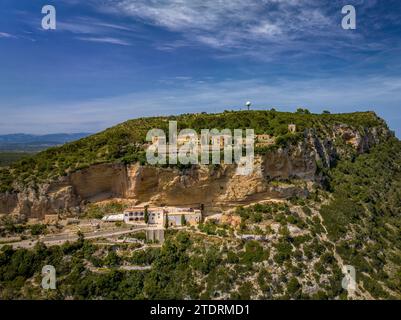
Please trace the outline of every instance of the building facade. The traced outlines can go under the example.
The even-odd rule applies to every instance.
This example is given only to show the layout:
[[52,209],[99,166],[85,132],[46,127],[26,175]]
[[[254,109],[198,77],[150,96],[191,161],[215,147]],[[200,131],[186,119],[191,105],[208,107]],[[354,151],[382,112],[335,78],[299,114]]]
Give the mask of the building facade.
[[166,210],[166,216],[168,220],[168,225],[171,226],[182,226],[184,222],[189,225],[195,225],[200,223],[202,219],[202,214],[200,209],[187,208],[167,207]]
[[[124,221],[127,223],[133,223],[137,222],[138,223],[140,222],[145,223],[145,216],[146,208],[142,206],[137,206],[139,207],[133,207],[125,210],[124,213]],[[148,207],[147,211],[148,215],[148,224],[162,224],[164,220],[164,208],[158,207]]]
[[[148,219],[147,224],[152,225],[165,226],[167,220],[169,226],[182,226],[184,221],[189,225],[195,225],[201,222],[202,217],[201,210],[192,208],[166,207],[148,207],[147,209]],[[146,211],[145,207],[140,206],[127,209],[121,214],[108,215],[102,218],[103,221],[108,222],[124,222],[128,224],[145,224],[145,219]]]

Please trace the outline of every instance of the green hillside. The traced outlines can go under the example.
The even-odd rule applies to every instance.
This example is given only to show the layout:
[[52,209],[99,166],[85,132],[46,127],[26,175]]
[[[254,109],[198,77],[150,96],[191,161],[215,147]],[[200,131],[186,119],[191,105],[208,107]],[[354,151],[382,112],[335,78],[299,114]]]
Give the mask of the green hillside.
[[31,153],[23,152],[0,152],[0,167],[9,166],[9,165],[14,163],[21,159],[32,155]]
[[[240,129],[253,128],[256,134],[266,133],[276,136],[278,144],[284,145],[302,137],[303,130],[307,128],[314,128],[320,136],[324,136],[333,124],[346,124],[362,131],[368,127],[385,125],[383,121],[372,112],[366,112],[346,114],[311,114],[306,110],[301,109],[296,113],[292,113],[272,111],[242,111],[238,112],[228,111],[218,114],[186,114],[178,116],[145,118],[130,120],[121,124],[89,137],[58,147],[51,148],[16,163],[9,169],[0,169],[0,192],[13,191],[12,182],[18,182],[26,186],[31,184],[35,185],[53,178],[64,175],[69,172],[85,168],[93,164],[109,162],[123,162],[130,163],[140,161],[145,162],[145,153],[141,146],[145,141],[146,134],[150,129],[157,128],[162,129],[168,132],[168,121],[175,119],[178,123],[178,129],[191,128],[196,130],[217,128]],[[288,127],[290,123],[296,124],[298,134],[288,134]]]

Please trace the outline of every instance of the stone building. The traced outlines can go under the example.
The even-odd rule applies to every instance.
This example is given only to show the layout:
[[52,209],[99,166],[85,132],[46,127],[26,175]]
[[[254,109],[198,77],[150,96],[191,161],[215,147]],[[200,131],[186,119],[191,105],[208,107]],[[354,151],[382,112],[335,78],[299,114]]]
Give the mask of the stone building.
[[166,218],[167,216],[169,226],[181,226],[184,217],[186,224],[193,225],[199,224],[201,221],[202,217],[201,210],[190,208],[183,208],[170,207],[166,208],[167,213]]
[[261,146],[259,147],[273,145],[276,143],[276,140],[274,136],[271,136],[267,134],[264,134],[260,135],[256,135],[256,146]]

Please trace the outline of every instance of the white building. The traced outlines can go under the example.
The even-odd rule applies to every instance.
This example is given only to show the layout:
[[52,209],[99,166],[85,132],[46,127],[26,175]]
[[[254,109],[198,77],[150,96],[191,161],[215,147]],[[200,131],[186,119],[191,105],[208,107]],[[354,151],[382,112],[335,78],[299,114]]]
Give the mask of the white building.
[[[190,208],[168,207],[147,207],[148,219],[148,224],[153,225],[165,226],[167,218],[169,226],[181,226],[184,218],[186,224],[192,225],[200,223],[202,218],[201,210]],[[139,206],[127,209],[121,214],[109,215],[102,218],[102,221],[109,222],[124,222],[130,224],[145,224],[145,207]]]
[[[145,213],[146,209],[142,206],[137,206],[139,207],[133,207],[125,210],[124,213],[124,221],[127,223],[138,223],[140,222],[145,223]],[[164,220],[164,208],[160,207],[148,207],[147,211],[148,213],[148,224],[163,224]]]
[[124,214],[116,214],[112,215],[103,216],[102,221],[107,222],[121,222],[125,221],[124,216]]

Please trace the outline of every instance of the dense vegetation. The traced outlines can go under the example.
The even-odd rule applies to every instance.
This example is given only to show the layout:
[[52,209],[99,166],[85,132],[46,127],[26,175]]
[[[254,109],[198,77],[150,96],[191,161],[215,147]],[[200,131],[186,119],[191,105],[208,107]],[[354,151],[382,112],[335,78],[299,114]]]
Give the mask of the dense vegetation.
[[[345,297],[340,284],[342,275],[327,245],[319,243],[310,237],[292,237],[284,232],[277,243],[223,239],[183,232],[169,231],[164,245],[160,248],[150,248],[137,251],[120,249],[118,254],[113,247],[100,247],[80,238],[77,242],[47,248],[40,243],[32,250],[20,249],[14,250],[7,246],[0,249],[0,299],[32,298],[37,299],[49,298],[56,299],[74,298],[79,299],[212,299],[220,298],[243,299],[257,298],[262,299],[322,299]],[[53,291],[42,290],[40,286],[41,276],[41,268],[47,264],[53,265],[57,272],[57,290]],[[144,271],[122,271],[119,266],[126,263],[141,266],[151,265],[153,269]],[[319,291],[312,293],[314,283],[318,283]]]
[[401,142],[395,138],[388,142],[377,146],[369,153],[360,156],[353,161],[343,161],[333,170],[329,172],[330,182],[333,199],[329,204],[322,207],[321,214],[329,234],[330,239],[336,243],[337,251],[347,263],[355,267],[365,288],[375,298],[387,298],[401,295]]
[[[109,162],[119,162],[130,163],[139,161],[145,163],[145,153],[143,149],[147,132],[151,129],[158,128],[168,132],[168,121],[175,119],[178,123],[178,129],[191,128],[199,133],[201,129],[213,128],[222,129],[243,129],[250,128],[254,129],[256,134],[266,133],[277,137],[277,144],[282,145],[292,143],[301,138],[305,128],[314,128],[318,134],[323,136],[328,133],[333,124],[345,124],[362,131],[367,127],[384,126],[384,122],[372,112],[345,114],[311,114],[303,110],[297,113],[278,112],[274,110],[268,111],[248,111],[234,112],[229,111],[219,114],[186,114],[178,116],[145,118],[141,118],[128,121],[99,133],[83,139],[57,147],[50,148],[32,157],[24,159],[12,165],[10,169],[0,169],[0,192],[11,191],[18,185],[36,185],[42,182],[89,166],[93,164]],[[297,124],[297,134],[288,134],[288,124]]]
[[11,165],[11,164],[16,162],[21,159],[32,155],[32,154],[24,152],[0,152],[0,167],[3,167]]

